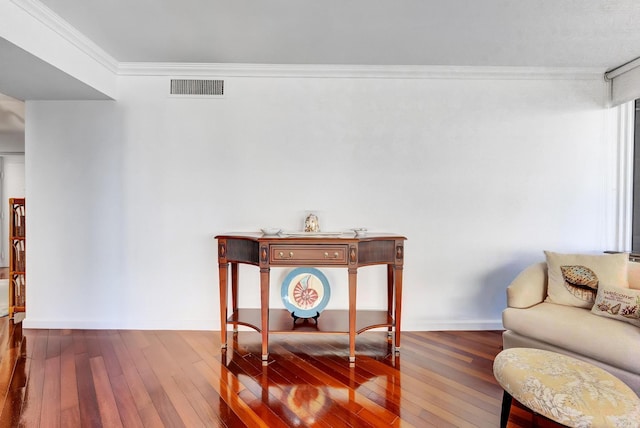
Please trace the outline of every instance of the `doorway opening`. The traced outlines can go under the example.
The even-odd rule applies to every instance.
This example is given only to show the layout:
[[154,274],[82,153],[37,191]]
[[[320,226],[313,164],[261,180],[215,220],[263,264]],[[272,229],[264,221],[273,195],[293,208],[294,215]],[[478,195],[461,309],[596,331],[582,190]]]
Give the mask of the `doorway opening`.
[[0,94],[0,316],[6,316],[9,312],[9,286],[10,282],[9,263],[11,249],[9,243],[9,198],[24,198],[25,194],[25,102]]

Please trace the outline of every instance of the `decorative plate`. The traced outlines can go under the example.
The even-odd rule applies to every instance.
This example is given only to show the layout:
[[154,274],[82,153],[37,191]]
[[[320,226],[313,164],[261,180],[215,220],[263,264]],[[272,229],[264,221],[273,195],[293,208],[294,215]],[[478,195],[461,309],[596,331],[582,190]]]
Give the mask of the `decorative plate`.
[[269,236],[273,236],[278,235],[281,231],[281,229],[279,228],[262,228],[261,230],[263,234]]
[[330,288],[328,280],[320,270],[314,268],[302,267],[294,269],[287,274],[282,284],[281,291],[281,298],[286,308],[298,318],[310,318],[315,316],[325,308],[330,298]]

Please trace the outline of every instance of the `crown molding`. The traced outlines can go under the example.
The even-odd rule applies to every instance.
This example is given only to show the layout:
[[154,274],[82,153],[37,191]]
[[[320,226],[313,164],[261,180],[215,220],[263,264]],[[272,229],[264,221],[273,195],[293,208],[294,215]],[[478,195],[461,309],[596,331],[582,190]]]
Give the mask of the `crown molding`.
[[50,9],[37,0],[9,0],[115,74],[122,76],[186,76],[257,77],[327,78],[420,79],[503,80],[603,80],[605,69],[593,68],[521,67],[453,66],[387,65],[329,65],[307,64],[273,64],[205,63],[135,62],[119,62]]
[[120,62],[117,73],[122,76],[192,76],[241,77],[349,78],[408,79],[459,79],[538,80],[603,80],[604,69],[596,68],[559,68],[537,67],[498,67],[387,65],[317,65],[295,64],[231,64],[203,63],[162,63],[140,62]]
[[92,41],[47,7],[37,0],[9,0],[14,4],[36,19],[93,59],[104,66],[113,73],[118,73],[118,62],[105,51]]

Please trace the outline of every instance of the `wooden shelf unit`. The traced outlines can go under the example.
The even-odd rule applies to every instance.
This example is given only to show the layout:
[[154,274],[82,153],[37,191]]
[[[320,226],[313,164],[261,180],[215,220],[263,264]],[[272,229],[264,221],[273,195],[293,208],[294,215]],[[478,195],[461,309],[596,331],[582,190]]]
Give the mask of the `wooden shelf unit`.
[[9,201],[9,300],[9,317],[13,319],[15,312],[25,312],[26,306],[26,300],[25,296],[26,288],[26,247],[25,198],[10,198]]
[[[251,327],[262,334],[262,362],[267,365],[269,333],[340,333],[349,335],[349,363],[355,363],[355,335],[374,328],[387,328],[394,340],[395,350],[399,352],[404,250],[405,237],[391,234],[374,234],[360,237],[349,234],[334,237],[324,236],[315,237],[287,236],[270,236],[259,234],[244,233],[217,236],[219,273],[221,333],[222,348],[227,347],[227,325]],[[269,303],[270,267],[310,267],[347,268],[349,278],[349,310],[326,310],[321,313],[316,323],[306,320],[302,323],[296,323],[288,310],[271,308]],[[356,310],[357,274],[359,268],[373,265],[387,265],[387,310]],[[253,265],[260,268],[260,284],[261,308],[238,308],[239,281],[238,264]]]

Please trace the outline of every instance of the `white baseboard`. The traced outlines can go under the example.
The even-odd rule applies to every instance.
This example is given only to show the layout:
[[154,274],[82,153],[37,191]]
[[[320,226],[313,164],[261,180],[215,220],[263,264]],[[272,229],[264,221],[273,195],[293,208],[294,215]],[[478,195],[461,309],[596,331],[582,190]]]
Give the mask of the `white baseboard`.
[[503,330],[504,328],[501,320],[456,320],[438,321],[427,320],[414,323],[406,323],[402,325],[402,331],[443,331],[447,330],[458,331],[489,330]]
[[100,321],[70,320],[49,320],[35,319],[31,318],[27,315],[23,322],[23,328],[28,329],[74,329],[97,330],[111,330],[115,329],[128,330],[219,330],[219,322],[212,320],[127,320],[126,322],[109,320]]
[[[90,330],[97,329],[150,330],[197,330],[220,331],[219,321],[211,319],[207,320],[135,320],[119,321],[107,320],[103,321],[67,320],[40,320],[31,318],[27,316],[23,322],[23,327],[29,329],[86,329]],[[426,320],[415,323],[405,323],[401,326],[403,331],[443,331],[448,330],[459,331],[482,330],[504,330],[501,320],[460,320],[432,321]],[[246,331],[255,331],[247,327]]]

